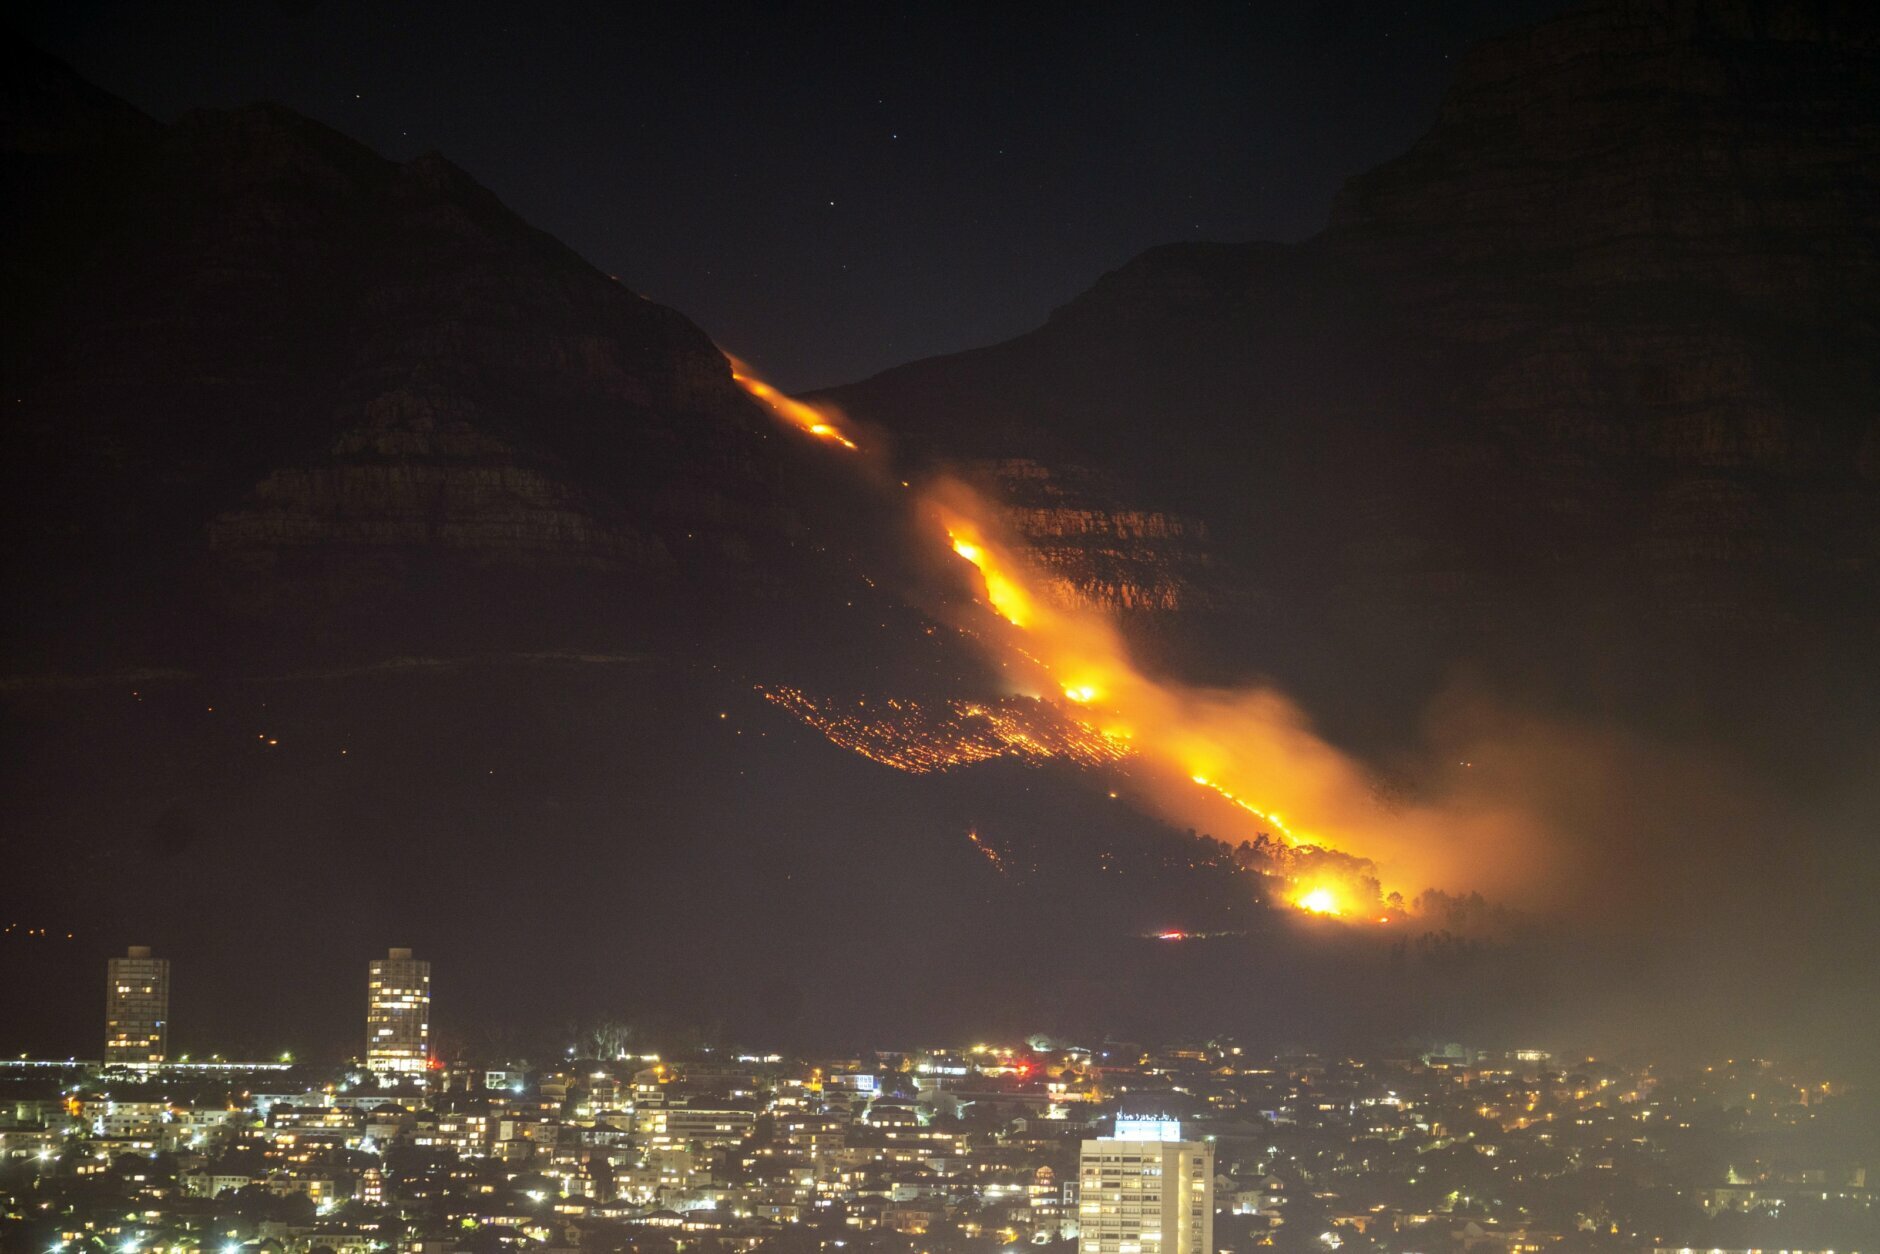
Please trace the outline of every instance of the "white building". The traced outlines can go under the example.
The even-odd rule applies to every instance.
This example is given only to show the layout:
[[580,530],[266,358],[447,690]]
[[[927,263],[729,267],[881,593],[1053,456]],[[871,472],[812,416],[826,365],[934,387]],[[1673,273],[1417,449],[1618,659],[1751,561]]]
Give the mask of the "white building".
[[1083,1141],[1080,1163],[1079,1198],[1079,1254],[1212,1254],[1214,1148],[1209,1143],[1182,1141],[1179,1121],[1166,1118],[1117,1117],[1114,1137]]

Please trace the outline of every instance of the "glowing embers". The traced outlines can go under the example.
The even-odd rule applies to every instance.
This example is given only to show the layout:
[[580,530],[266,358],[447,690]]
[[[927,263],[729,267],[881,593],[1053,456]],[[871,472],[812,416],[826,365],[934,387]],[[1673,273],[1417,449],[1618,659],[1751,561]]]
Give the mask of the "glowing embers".
[[977,852],[981,854],[1000,875],[1009,874],[1009,868],[1004,855],[981,837],[977,831],[968,831],[967,838]]
[[837,426],[833,416],[821,409],[788,396],[755,375],[747,364],[727,352],[725,357],[731,366],[733,379],[751,395],[764,404],[786,422],[811,435],[853,451],[859,446]]
[[892,768],[916,774],[943,771],[1003,757],[1013,757],[1034,763],[1060,759],[1089,767],[1120,762],[1130,751],[1127,741],[1082,724],[1047,702],[1016,696],[984,702],[953,700],[926,703],[894,698],[848,702],[814,699],[797,689],[781,686],[758,689],[764,696],[845,749]]

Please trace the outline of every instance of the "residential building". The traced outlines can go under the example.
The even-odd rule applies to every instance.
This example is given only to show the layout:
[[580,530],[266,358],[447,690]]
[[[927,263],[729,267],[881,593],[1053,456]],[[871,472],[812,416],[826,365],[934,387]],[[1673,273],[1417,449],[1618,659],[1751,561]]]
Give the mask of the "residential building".
[[1142,1118],[1118,1116],[1112,1137],[1084,1141],[1080,1157],[1079,1254],[1212,1254],[1214,1149],[1209,1143],[1182,1141],[1180,1121],[1164,1117]]
[[391,948],[386,958],[371,961],[369,975],[366,1068],[384,1079],[422,1075],[429,1066],[431,979],[429,962],[414,959],[410,948]]
[[148,1066],[164,1062],[166,1052],[169,1008],[169,960],[153,957],[149,946],[131,946],[124,957],[114,957],[108,961],[105,1056],[106,1065]]

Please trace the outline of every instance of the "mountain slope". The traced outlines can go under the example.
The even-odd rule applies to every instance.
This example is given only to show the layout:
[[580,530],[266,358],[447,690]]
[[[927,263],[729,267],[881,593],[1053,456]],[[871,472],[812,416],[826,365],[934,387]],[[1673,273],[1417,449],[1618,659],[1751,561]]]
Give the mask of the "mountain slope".
[[[311,616],[333,632],[370,610],[379,614],[367,633],[396,629],[410,582],[450,583],[462,568],[586,595],[555,571],[602,570],[639,583],[671,576],[681,547],[700,551],[710,569],[748,573],[758,548],[788,531],[768,420],[745,400],[709,338],[678,314],[641,299],[517,219],[446,160],[432,156],[399,167],[315,123],[266,105],[157,125],[118,108],[102,141],[91,117],[70,126],[71,144],[41,142],[8,155],[11,185],[42,188],[40,215],[11,236],[8,266],[36,296],[8,334],[7,386],[14,403],[9,518],[34,596],[20,644],[78,666],[172,650],[194,634],[183,625],[170,638],[101,640],[82,626],[107,617],[154,631],[206,599],[273,632]],[[70,205],[87,206],[83,229],[61,228]],[[150,622],[125,611],[125,597],[148,605]]]
[[[1714,738],[1764,759],[1816,758],[1824,740],[1858,743],[1876,711],[1871,627],[1880,606],[1880,78],[1873,13],[1859,5],[1614,0],[1490,42],[1468,57],[1434,127],[1407,155],[1349,183],[1325,232],[1302,245],[1188,244],[1150,250],[1013,342],[899,368],[829,394],[849,412],[899,428],[930,451],[997,469],[1015,459],[1129,469],[1123,489],[1086,498],[1092,509],[1168,510],[1200,518],[1227,585],[1243,581],[1258,593],[1189,615],[1141,614],[1138,633],[1169,665],[1223,675],[1250,664],[1280,678],[1345,737],[1382,748],[1400,740],[1460,662],[1527,701],[1682,736]],[[1154,561],[1111,582],[1154,586],[1167,572]],[[1063,577],[1074,583],[1094,572],[1068,553]]]

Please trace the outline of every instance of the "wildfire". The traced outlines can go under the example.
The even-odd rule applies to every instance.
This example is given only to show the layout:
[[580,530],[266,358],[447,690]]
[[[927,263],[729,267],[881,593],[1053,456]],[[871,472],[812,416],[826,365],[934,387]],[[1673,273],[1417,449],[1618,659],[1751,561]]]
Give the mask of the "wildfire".
[[1294,904],[1309,913],[1336,916],[1342,915],[1345,911],[1337,893],[1329,887],[1319,886],[1305,892],[1295,899]]
[[[1012,632],[972,632],[996,648],[1005,673],[1061,698],[1053,702],[1065,719],[1099,731],[1113,743],[1128,743],[1131,758],[1167,774],[1170,784],[1150,791],[1176,816],[1193,822],[1198,812],[1192,801],[1169,795],[1174,780],[1207,791],[1254,820],[1261,831],[1299,853],[1279,872],[1284,900],[1308,913],[1352,921],[1381,921],[1385,892],[1370,861],[1340,852],[1336,844],[1283,818],[1276,807],[1248,799],[1253,789],[1289,798],[1288,811],[1304,810],[1346,829],[1387,817],[1378,812],[1369,784],[1353,763],[1312,735],[1291,705],[1274,693],[1191,689],[1145,676],[1136,668],[1119,633],[1101,612],[1062,603],[1048,594],[1049,581],[1017,544],[994,538],[996,513],[976,494],[958,483],[940,483],[926,498],[953,552],[970,564],[983,582],[985,604]],[[1329,869],[1336,883],[1321,878]]]
[[786,422],[815,437],[841,446],[851,451],[857,451],[859,447],[822,410],[788,396],[754,374],[748,365],[728,352],[726,357],[731,366],[733,379],[749,393],[763,403]]
[[[1115,624],[1103,612],[1053,596],[1054,582],[1000,526],[1001,514],[970,487],[944,478],[923,488],[919,503],[954,554],[973,568],[995,623],[961,614],[960,626],[991,651],[1000,671],[1022,695],[990,708],[959,703],[929,712],[891,702],[886,709],[837,714],[788,689],[765,693],[841,745],[898,769],[930,772],[1010,754],[1035,761],[1059,756],[1092,764],[1131,759],[1165,781],[1149,791],[1172,818],[1219,822],[1196,804],[1195,788],[1207,791],[1253,819],[1261,833],[1293,852],[1278,873],[1286,901],[1308,914],[1384,924],[1391,917],[1377,867],[1316,833],[1354,834],[1384,852],[1392,872],[1434,876],[1467,870],[1485,852],[1518,858],[1519,841],[1532,838],[1520,815],[1488,807],[1383,806],[1364,769],[1315,735],[1297,708],[1273,690],[1196,688],[1148,676],[1137,668]],[[835,415],[782,394],[730,357],[735,380],[782,419],[818,439],[857,450]],[[1277,811],[1308,818],[1312,834]]]
[[1193,783],[1216,794],[1273,829],[1275,833],[1294,843],[1305,843],[1306,839],[1291,830],[1280,816],[1260,809],[1204,775],[1197,774],[1189,776]]
[[963,517],[949,517],[945,522],[946,532],[953,551],[977,569],[985,582],[988,605],[1014,627],[1025,628],[1033,624],[1035,617],[1033,598],[1009,572],[1011,563],[1001,559],[983,539],[977,527]]

